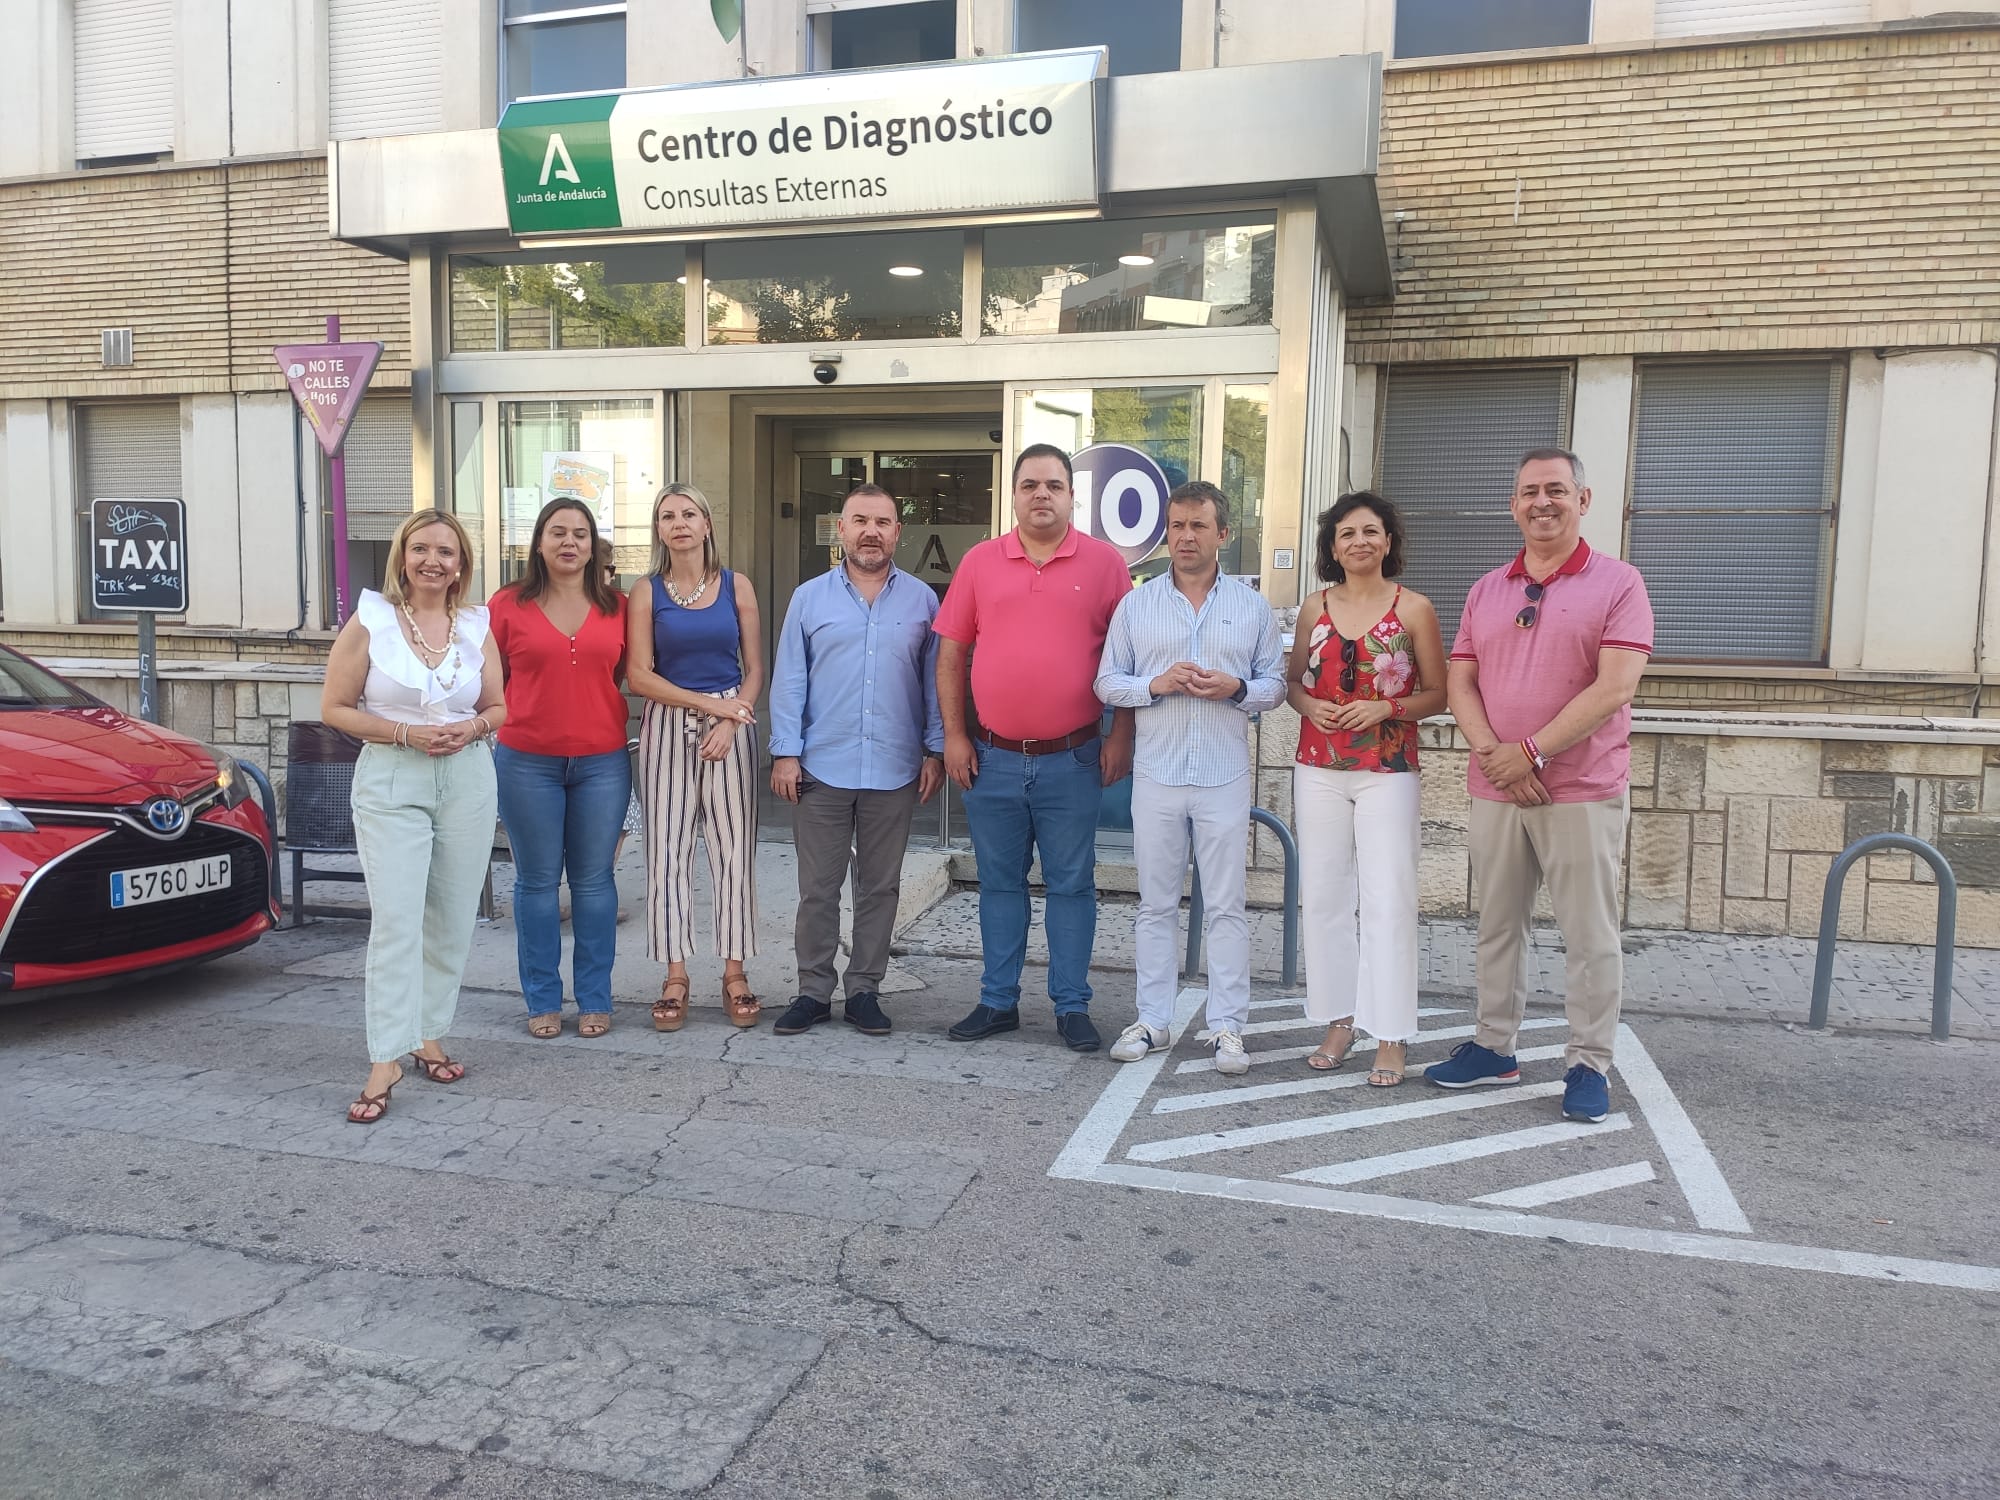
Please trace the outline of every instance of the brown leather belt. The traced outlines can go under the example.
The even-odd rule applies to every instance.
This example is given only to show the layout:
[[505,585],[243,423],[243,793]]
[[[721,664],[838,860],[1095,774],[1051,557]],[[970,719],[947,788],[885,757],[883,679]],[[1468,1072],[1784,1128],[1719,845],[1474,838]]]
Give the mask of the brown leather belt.
[[982,725],[975,730],[974,737],[984,743],[997,748],[1029,756],[1042,756],[1078,747],[1098,737],[1102,733],[1098,723],[1093,723],[1054,739],[1013,740],[993,733]]

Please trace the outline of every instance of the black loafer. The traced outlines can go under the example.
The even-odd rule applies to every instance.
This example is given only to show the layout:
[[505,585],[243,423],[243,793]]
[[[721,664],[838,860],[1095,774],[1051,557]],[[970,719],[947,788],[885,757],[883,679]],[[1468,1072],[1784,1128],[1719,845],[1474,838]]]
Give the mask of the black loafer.
[[814,1026],[831,1019],[831,1006],[829,1002],[818,1001],[800,994],[774,1024],[773,1030],[775,1035],[794,1035],[804,1033]]
[[1081,1052],[1093,1052],[1099,1050],[1101,1043],[1100,1035],[1087,1013],[1075,1012],[1061,1015],[1056,1018],[1057,1029],[1066,1046],[1071,1050]]
[[867,1036],[884,1036],[890,1034],[891,1022],[881,1007],[878,994],[871,992],[847,996],[844,1005],[844,1020]]
[[1001,1009],[979,1004],[963,1019],[949,1028],[947,1035],[954,1040],[971,1041],[1019,1029],[1019,1017],[1015,1009]]

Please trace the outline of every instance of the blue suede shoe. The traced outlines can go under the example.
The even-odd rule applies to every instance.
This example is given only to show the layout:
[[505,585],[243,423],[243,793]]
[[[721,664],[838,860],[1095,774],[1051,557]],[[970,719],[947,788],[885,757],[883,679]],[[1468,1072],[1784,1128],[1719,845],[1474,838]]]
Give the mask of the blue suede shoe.
[[1584,1064],[1575,1064],[1566,1072],[1562,1111],[1564,1118],[1585,1123],[1598,1123],[1605,1120],[1609,1112],[1608,1082],[1604,1075]]
[[1483,1084],[1517,1083],[1521,1079],[1516,1058],[1513,1054],[1501,1054],[1469,1041],[1459,1045],[1447,1059],[1426,1069],[1424,1076],[1430,1082],[1443,1088],[1458,1089]]

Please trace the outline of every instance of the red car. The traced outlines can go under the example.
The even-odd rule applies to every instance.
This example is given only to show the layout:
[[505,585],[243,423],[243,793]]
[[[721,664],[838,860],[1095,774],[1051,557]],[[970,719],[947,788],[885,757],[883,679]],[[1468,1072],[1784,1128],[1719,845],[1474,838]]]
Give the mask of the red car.
[[175,732],[129,717],[4,646],[0,646],[0,993],[91,986],[192,964],[242,949],[279,920],[271,889],[273,837],[250,780],[236,761]]

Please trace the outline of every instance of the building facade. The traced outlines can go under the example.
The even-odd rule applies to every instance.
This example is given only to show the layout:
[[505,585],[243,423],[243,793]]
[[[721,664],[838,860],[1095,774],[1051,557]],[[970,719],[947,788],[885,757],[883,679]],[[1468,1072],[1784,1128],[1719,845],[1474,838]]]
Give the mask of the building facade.
[[[626,573],[643,570],[650,495],[665,478],[693,479],[717,501],[726,552],[774,602],[831,561],[826,524],[848,485],[870,477],[905,502],[907,566],[941,584],[962,548],[1005,524],[1004,454],[1027,440],[1137,447],[1165,478],[1216,477],[1246,509],[1230,562],[1284,609],[1308,591],[1313,517],[1343,488],[1379,487],[1412,518],[1412,578],[1451,619],[1472,578],[1514,550],[1503,498],[1517,451],[1554,440],[1582,455],[1595,497],[1585,534],[1646,570],[1661,642],[1641,692],[1626,919],[1634,926],[1811,933],[1831,858],[1859,833],[1896,829],[1933,840],[1960,871],[1960,940],[2000,945],[2000,601],[1995,481],[2000,395],[2000,21],[1909,0],[1556,0],[1508,8],[1441,0],[746,0],[741,34],[725,41],[702,0],[559,6],[532,0],[0,0],[15,48],[0,66],[0,243],[10,266],[0,358],[0,636],[121,693],[133,632],[90,611],[80,517],[92,496],[178,494],[189,502],[190,611],[161,629],[177,721],[271,763],[291,714],[312,715],[333,602],[325,474],[270,349],[320,338],[326,314],[386,351],[348,446],[347,556],[358,582],[378,576],[387,534],[415,502],[454,508],[478,536],[484,587],[514,575],[532,514],[553,486],[596,486]],[[950,87],[1035,90],[1084,65],[1089,153],[996,155],[915,207],[859,196],[872,172],[785,172],[830,183],[824,202],[736,208],[725,195],[774,171],[768,122],[930,118]],[[721,184],[725,200],[678,220],[553,228],[524,214],[501,147],[555,108],[518,100],[619,92],[620,117],[756,121],[762,156],[670,179]],[[1425,903],[1438,913],[1471,910],[1461,760],[1448,729],[1433,732],[1426,779]],[[1851,878],[1842,924],[1854,936],[1927,940],[1935,904],[1921,861],[1881,854]],[[1281,712],[1259,726],[1260,802],[1287,814],[1292,726]],[[1086,522],[1145,543],[1112,469]],[[529,177],[591,170],[538,149]],[[1054,177],[1074,166],[1090,181],[1057,202]]]

